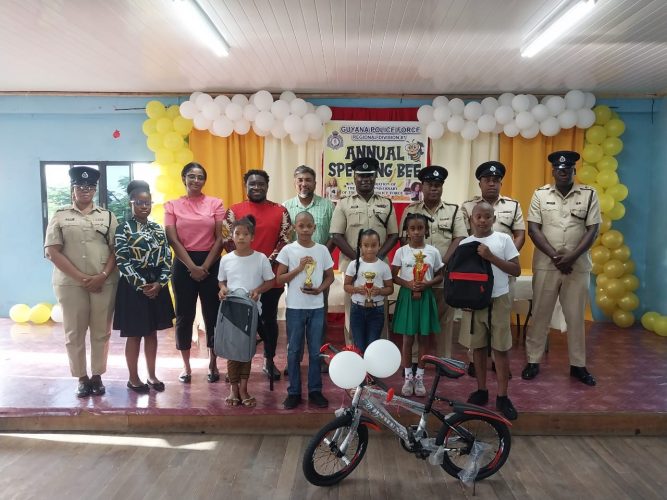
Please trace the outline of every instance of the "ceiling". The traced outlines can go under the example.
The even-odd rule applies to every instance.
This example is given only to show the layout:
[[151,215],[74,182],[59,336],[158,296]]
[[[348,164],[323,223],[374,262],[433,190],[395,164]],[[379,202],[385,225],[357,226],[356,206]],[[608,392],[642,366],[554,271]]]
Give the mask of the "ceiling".
[[561,0],[198,0],[231,45],[229,56],[221,59],[201,45],[181,23],[170,0],[1,0],[0,5],[0,92],[189,93],[193,91],[223,92],[267,90],[329,95],[348,94],[378,95],[399,94],[494,94],[506,91],[553,93],[578,88],[609,96],[667,94],[667,0],[599,0],[595,9],[574,31],[530,60],[519,57],[522,40]]

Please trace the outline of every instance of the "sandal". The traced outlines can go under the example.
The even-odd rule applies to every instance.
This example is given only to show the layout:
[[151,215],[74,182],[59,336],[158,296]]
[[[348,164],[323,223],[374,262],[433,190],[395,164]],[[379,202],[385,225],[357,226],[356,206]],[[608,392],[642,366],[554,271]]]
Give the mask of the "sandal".
[[228,396],[225,400],[226,405],[232,407],[237,406],[241,404],[241,400],[239,398],[232,396]]
[[161,392],[165,390],[165,385],[162,381],[152,382],[149,380],[147,380],[147,384],[157,392]]
[[187,373],[185,374],[181,374],[179,377],[179,381],[182,383],[187,384],[191,383],[191,374]]
[[241,401],[241,405],[244,407],[255,407],[256,405],[256,401],[255,397],[251,396]]

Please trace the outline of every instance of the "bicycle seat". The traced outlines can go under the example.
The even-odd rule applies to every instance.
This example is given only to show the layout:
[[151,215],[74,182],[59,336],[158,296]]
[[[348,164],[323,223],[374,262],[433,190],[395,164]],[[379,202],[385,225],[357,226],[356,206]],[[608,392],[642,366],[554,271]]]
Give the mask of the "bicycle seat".
[[442,358],[430,355],[424,355],[421,360],[426,364],[433,364],[437,369],[439,374],[454,379],[461,377],[466,373],[465,368],[465,363],[461,361],[449,358]]

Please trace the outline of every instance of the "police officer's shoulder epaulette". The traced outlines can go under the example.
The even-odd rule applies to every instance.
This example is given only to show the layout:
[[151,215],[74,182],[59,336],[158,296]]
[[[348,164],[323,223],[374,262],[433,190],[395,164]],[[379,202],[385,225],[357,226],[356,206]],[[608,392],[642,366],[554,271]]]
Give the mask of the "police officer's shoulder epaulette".
[[474,197],[473,199],[470,199],[463,202],[462,205],[468,204],[471,203],[475,203],[477,201]]
[[517,204],[519,203],[518,200],[505,196],[501,196],[500,199],[504,202],[511,202]]
[[442,202],[443,204],[444,205],[456,208],[457,209],[460,207],[456,204],[449,203],[445,202]]
[[581,190],[591,191],[595,189],[591,186],[587,185],[581,185],[579,186]]
[[552,188],[551,184],[548,184],[536,189],[536,191],[548,190]]
[[56,209],[55,213],[63,211],[65,211],[69,210],[73,207],[69,206],[65,206],[61,207],[58,207],[60,208]]
[[410,208],[413,208],[418,206],[421,202],[411,202],[406,208],[406,210]]

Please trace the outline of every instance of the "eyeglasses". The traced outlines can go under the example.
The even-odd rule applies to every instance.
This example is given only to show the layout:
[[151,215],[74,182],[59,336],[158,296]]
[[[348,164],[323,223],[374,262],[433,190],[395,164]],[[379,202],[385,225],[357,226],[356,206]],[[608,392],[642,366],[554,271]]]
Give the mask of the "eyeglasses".
[[136,200],[131,200],[130,203],[137,207],[143,207],[147,208],[152,206],[151,205],[154,203],[152,201]]
[[202,175],[191,174],[187,174],[186,177],[189,180],[205,181],[206,179],[206,177]]
[[96,186],[92,185],[74,185],[74,187],[77,191],[86,192],[94,191],[96,190]]

